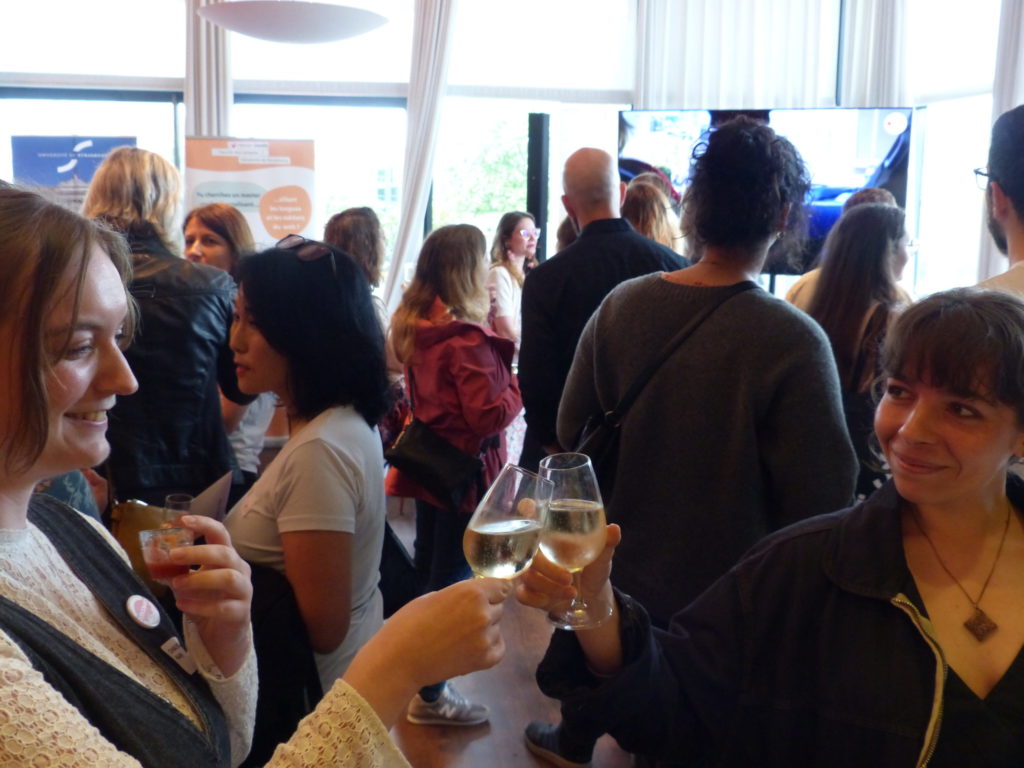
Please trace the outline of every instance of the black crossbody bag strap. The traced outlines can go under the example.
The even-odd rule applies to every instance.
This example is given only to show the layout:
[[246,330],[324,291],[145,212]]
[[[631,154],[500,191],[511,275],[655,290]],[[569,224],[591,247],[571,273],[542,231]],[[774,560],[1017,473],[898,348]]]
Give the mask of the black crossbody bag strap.
[[743,281],[728,288],[687,323],[665,346],[662,350],[644,369],[634,380],[630,387],[614,408],[604,414],[604,423],[612,428],[617,428],[628,410],[657,371],[699,326],[724,303],[738,294],[758,287],[757,283],[750,281]]

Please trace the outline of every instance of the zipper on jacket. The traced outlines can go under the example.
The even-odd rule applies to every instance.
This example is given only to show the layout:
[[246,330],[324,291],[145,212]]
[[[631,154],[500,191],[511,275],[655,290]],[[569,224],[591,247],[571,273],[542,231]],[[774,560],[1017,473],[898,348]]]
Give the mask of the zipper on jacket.
[[926,732],[926,743],[917,764],[917,768],[926,768],[936,748],[943,715],[943,696],[947,673],[947,665],[941,648],[937,640],[925,624],[925,619],[914,604],[901,592],[891,599],[891,603],[899,608],[909,616],[918,631],[932,650],[936,658],[937,664],[935,693],[932,708],[932,712]]

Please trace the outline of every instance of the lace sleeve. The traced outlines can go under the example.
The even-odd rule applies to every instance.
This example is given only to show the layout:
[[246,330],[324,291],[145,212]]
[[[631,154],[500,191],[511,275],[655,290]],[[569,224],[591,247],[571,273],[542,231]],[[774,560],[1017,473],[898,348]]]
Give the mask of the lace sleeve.
[[344,766],[348,768],[411,768],[390,737],[387,730],[374,711],[356,691],[340,679],[332,687],[313,712],[301,721],[296,732],[288,742],[279,746],[265,768],[316,768],[332,766]]
[[139,768],[140,764],[132,757],[118,750],[33,668],[26,657],[6,633],[0,632],[0,765],[43,766],[50,768],[91,768],[100,765],[110,768]]
[[190,619],[186,618],[183,623],[184,634],[186,645],[227,719],[231,748],[231,765],[238,765],[250,751],[254,729],[258,686],[257,663],[250,636],[249,652],[244,663],[232,677],[225,677],[210,657],[195,625]]

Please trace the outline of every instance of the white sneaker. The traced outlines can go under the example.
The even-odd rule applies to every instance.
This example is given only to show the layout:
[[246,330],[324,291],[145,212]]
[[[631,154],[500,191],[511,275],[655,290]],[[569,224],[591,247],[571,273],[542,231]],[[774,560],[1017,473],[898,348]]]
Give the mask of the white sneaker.
[[454,686],[451,682],[447,682],[438,699],[433,702],[427,702],[417,693],[408,706],[407,720],[415,724],[470,726],[485,723],[488,719],[488,708],[484,705],[474,703],[465,698]]

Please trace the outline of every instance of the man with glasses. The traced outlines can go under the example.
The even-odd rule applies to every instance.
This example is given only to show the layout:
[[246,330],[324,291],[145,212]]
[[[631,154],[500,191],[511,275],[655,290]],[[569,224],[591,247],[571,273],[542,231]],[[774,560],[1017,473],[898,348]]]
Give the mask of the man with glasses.
[[669,248],[637,233],[619,213],[626,186],[620,181],[616,161],[607,152],[587,147],[572,154],[564,166],[562,203],[580,236],[569,246],[531,271],[525,281],[522,299],[522,332],[518,376],[528,425],[520,465],[534,470],[544,455],[561,451],[556,434],[556,422],[559,402],[580,335],[587,321],[606,295],[622,281],[657,271],[675,271],[688,263]]
[[1024,104],[1000,115],[993,126],[987,167],[975,170],[978,181],[985,187],[989,230],[997,248],[1008,257],[1008,269],[1003,273],[980,283],[979,287],[1000,290],[1024,296]]

